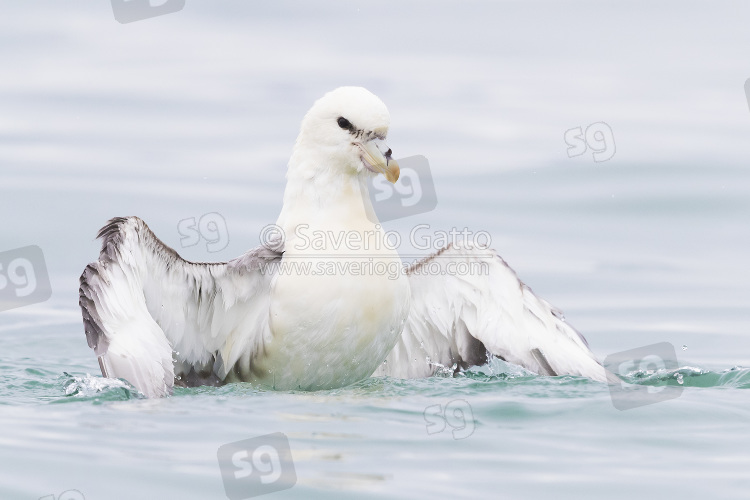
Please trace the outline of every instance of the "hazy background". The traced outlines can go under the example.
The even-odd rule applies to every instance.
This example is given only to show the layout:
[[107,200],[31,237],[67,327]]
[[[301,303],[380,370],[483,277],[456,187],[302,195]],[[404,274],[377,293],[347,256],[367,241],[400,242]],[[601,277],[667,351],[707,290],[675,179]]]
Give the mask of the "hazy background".
[[[750,363],[750,267],[747,262],[750,239],[750,112],[743,85],[750,76],[750,4],[745,2],[627,1],[373,1],[259,2],[188,0],[181,12],[123,25],[115,21],[108,1],[29,1],[0,0],[0,251],[36,244],[43,249],[51,276],[52,298],[47,302],[0,313],[0,333],[7,340],[0,355],[11,361],[23,358],[24,371],[54,360],[49,378],[69,369],[98,374],[95,358],[86,345],[77,304],[78,275],[98,254],[95,232],[112,216],[138,215],[183,256],[196,260],[227,260],[258,244],[260,228],[274,221],[280,209],[287,161],[302,117],[316,98],[341,85],[364,85],[388,104],[392,123],[388,141],[396,158],[421,154],[429,159],[439,201],[435,211],[386,224],[407,235],[412,225],[426,223],[435,228],[467,227],[490,232],[496,249],[537,293],[564,310],[568,321],[584,333],[598,356],[667,340],[677,347],[680,363],[720,370]],[[466,462],[460,477],[429,475],[424,467],[401,461],[355,467],[357,473],[391,468],[397,483],[385,481],[385,491],[395,495],[400,468],[421,479],[426,491],[461,493],[470,486],[445,486],[471,480],[489,494],[493,489],[477,475],[509,465],[521,448],[539,450],[540,461],[578,457],[583,465],[536,476],[502,476],[502,481],[522,499],[530,481],[541,478],[538,495],[560,497],[554,485],[563,475],[580,487],[570,498],[580,499],[597,474],[628,469],[644,452],[653,457],[637,477],[591,490],[607,496],[667,481],[662,497],[699,491],[698,479],[740,488],[735,469],[712,473],[680,447],[634,449],[619,462],[600,462],[585,450],[579,435],[575,443],[519,442],[511,455]],[[182,249],[178,222],[215,211],[225,219],[230,243],[220,252],[208,252],[204,243]],[[565,131],[605,121],[612,131],[617,151],[609,161],[596,163],[589,152],[569,159]],[[12,417],[3,444],[20,451],[44,431],[89,433],[69,423],[61,430],[32,410]],[[698,389],[658,406],[666,430],[690,409],[695,425],[674,431],[684,438],[702,428],[706,402]],[[195,482],[210,492],[220,491],[212,450],[223,442],[262,433],[255,426],[242,436],[204,437],[205,465],[178,465],[179,472],[202,470]],[[52,456],[39,495],[81,485],[91,492],[107,489],[92,478],[67,481]],[[34,486],[37,455],[28,453],[25,461],[7,460],[19,490]],[[716,433],[689,449],[728,458],[737,435]],[[722,422],[724,403],[739,417],[747,390],[725,394],[712,419]],[[167,438],[177,444],[208,416],[200,413]],[[401,437],[385,424],[385,454],[399,450]],[[499,450],[513,439],[501,422],[491,446]],[[95,442],[70,464],[102,458]],[[151,481],[164,490],[181,480],[155,472]],[[569,415],[559,437],[576,427],[582,402]],[[149,427],[148,407],[127,406]],[[608,422],[602,418],[599,451],[606,449]],[[166,404],[194,415],[184,397]],[[84,409],[84,420],[95,427],[102,416]],[[157,465],[132,459],[134,473]],[[301,402],[272,399],[272,409]],[[736,421],[733,430],[746,437],[748,430]],[[17,401],[39,403],[36,393]],[[646,473],[662,466],[668,464],[658,477]],[[176,444],[169,456],[188,452]],[[639,423],[623,439],[639,433]],[[346,401],[339,411],[354,412]]]
[[[494,245],[534,289],[561,307],[642,307],[657,305],[645,292],[660,288],[660,305],[695,311],[711,306],[734,308],[710,316],[715,330],[747,334],[750,272],[744,262],[750,231],[747,226],[750,146],[750,113],[742,86],[750,74],[748,17],[750,5],[739,2],[520,2],[210,2],[189,0],[181,12],[123,25],[115,22],[109,2],[3,2],[0,23],[0,247],[4,250],[37,243],[45,251],[54,287],[49,305],[76,312],[77,275],[98,254],[93,234],[110,216],[139,215],[189,259],[227,260],[258,243],[259,228],[274,221],[279,210],[287,159],[303,115],[316,98],[339,85],[363,85],[382,97],[392,114],[389,143],[398,158],[421,153],[429,159],[437,190],[438,210],[389,224],[405,233],[416,223],[490,230]],[[179,220],[217,211],[225,218],[231,243],[221,252],[209,253],[203,244],[180,250]],[[617,152],[610,161],[595,163],[590,153],[568,159],[564,131],[601,121],[612,127]],[[696,328],[683,315],[662,313],[661,319],[680,331]],[[589,317],[573,323],[590,332]],[[743,321],[724,321],[739,313]],[[624,326],[610,318],[608,327]]]

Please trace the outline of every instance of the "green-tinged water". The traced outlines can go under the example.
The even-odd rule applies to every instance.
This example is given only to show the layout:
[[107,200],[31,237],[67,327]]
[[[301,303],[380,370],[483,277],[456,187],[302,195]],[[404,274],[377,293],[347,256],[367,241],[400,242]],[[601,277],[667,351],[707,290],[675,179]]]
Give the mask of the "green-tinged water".
[[[606,385],[575,377],[535,377],[498,362],[455,378],[436,377],[422,380],[371,379],[343,389],[310,393],[259,391],[244,383],[215,388],[178,389],[170,399],[146,400],[124,383],[86,374],[94,365],[81,348],[44,355],[27,339],[37,331],[46,344],[77,345],[81,340],[76,324],[5,333],[3,344],[15,340],[26,345],[20,358],[3,358],[0,422],[4,467],[3,498],[40,498],[43,493],[76,489],[89,498],[223,498],[223,491],[216,453],[219,445],[282,431],[288,437],[297,480],[293,488],[273,494],[278,498],[426,498],[449,495],[461,497],[542,498],[555,491],[555,498],[623,498],[631,496],[708,499],[719,486],[725,498],[743,498],[747,485],[748,407],[749,369],[705,370],[682,367],[685,392],[678,399],[627,411],[615,410]],[[424,412],[453,403],[464,410],[460,419],[452,418],[441,432],[427,432],[434,423]],[[664,373],[661,378],[674,378],[675,373]]]
[[[750,74],[747,58],[749,5],[727,2],[449,2],[187,2],[182,11],[129,24],[116,23],[110,3],[0,2],[0,265],[9,266],[8,252],[39,246],[49,275],[51,298],[0,312],[0,500],[224,499],[226,479],[246,497],[268,492],[267,498],[541,499],[747,499],[750,495],[750,145],[750,112],[743,86]],[[577,377],[539,377],[497,360],[463,374],[418,380],[370,379],[342,389],[312,393],[264,391],[247,384],[181,389],[166,399],[146,400],[124,381],[102,379],[94,354],[87,346],[77,302],[79,273],[98,255],[97,230],[112,216],[139,215],[165,243],[193,261],[224,261],[258,245],[262,228],[276,220],[283,196],[285,167],[303,114],[322,93],[345,84],[365,85],[382,98],[392,113],[388,142],[396,158],[421,155],[428,159],[437,199],[436,209],[383,224],[403,236],[402,255],[410,261],[429,252],[410,247],[409,236],[418,225],[427,224],[420,232],[468,228],[491,235],[492,245],[536,293],[564,311],[566,320],[583,333],[599,360],[636,349],[641,357],[621,363],[623,384],[611,386]],[[606,161],[597,162],[591,151],[569,158],[568,131],[605,122]],[[203,216],[215,226],[187,245],[184,227],[199,227]],[[653,345],[675,350],[661,362]],[[23,287],[24,273],[13,275],[12,287]],[[0,304],[10,290],[0,278]]]

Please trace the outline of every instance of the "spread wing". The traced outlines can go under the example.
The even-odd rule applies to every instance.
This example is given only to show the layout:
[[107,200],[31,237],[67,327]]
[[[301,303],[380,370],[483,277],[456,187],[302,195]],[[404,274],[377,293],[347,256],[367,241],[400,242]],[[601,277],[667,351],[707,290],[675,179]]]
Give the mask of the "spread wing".
[[162,396],[171,393],[174,384],[185,385],[218,384],[236,373],[239,378],[250,370],[253,355],[261,350],[270,336],[268,321],[270,283],[281,257],[281,249],[257,248],[228,263],[194,263],[185,260],[158,239],[141,219],[133,217],[111,219],[98,235],[103,244],[99,260],[87,266],[80,280],[80,303],[88,345],[95,350],[104,377],[125,378],[147,397]]
[[561,312],[533,293],[531,289],[521,282],[513,270],[494,251],[474,248],[469,244],[449,246],[408,269],[411,292],[411,310],[401,337],[384,364],[376,373],[405,378],[432,376],[440,367],[465,367],[484,364],[489,353],[539,374],[548,375],[580,375],[602,381],[606,380],[605,371],[590,350],[584,337],[566,323]]

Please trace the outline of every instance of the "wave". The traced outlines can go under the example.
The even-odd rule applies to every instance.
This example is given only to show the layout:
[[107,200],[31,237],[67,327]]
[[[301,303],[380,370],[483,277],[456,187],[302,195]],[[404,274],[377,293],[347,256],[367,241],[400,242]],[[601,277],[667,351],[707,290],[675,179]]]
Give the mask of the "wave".
[[[623,381],[629,384],[650,385],[673,385],[687,387],[710,388],[727,388],[746,389],[750,388],[750,368],[738,366],[722,370],[713,370],[687,365],[672,369],[646,370],[635,370],[620,376]],[[559,385],[602,384],[580,376],[564,376],[552,377],[540,376],[511,365],[505,366],[503,362],[498,363],[494,361],[480,368],[468,370],[457,374],[457,377],[464,377],[477,381],[514,383],[541,383],[545,381]]]
[[714,388],[731,388],[746,389],[750,388],[750,369],[738,366],[719,371],[714,371],[691,366],[684,366],[673,369],[665,369],[644,371],[638,370],[628,373],[621,377],[626,383],[646,385],[680,385],[684,387]]
[[[452,376],[441,373],[428,379],[403,380],[386,377],[368,379],[348,387],[323,392],[334,394],[340,393],[365,394],[372,396],[378,393],[385,395],[396,395],[405,393],[426,395],[435,391],[450,391],[467,384],[478,389],[484,385],[484,392],[493,386],[540,387],[557,387],[563,391],[583,386],[593,389],[604,384],[579,376],[560,376],[556,377],[540,376],[514,366],[494,362],[488,365],[459,372]],[[625,383],[643,385],[669,385],[695,388],[750,389],[750,368],[738,366],[723,370],[711,370],[693,366],[684,366],[679,368],[644,371],[638,370],[619,376]],[[112,379],[90,375],[72,375],[64,371],[57,379],[58,396],[48,399],[49,403],[61,403],[77,401],[88,401],[98,404],[108,401],[120,401],[145,398],[132,385],[121,379]],[[239,394],[243,395],[270,392],[254,387],[246,382],[217,387],[176,388],[174,398],[192,395],[214,395],[218,397]],[[560,393],[556,391],[546,394],[551,397],[560,397]],[[281,391],[295,393],[299,391]]]

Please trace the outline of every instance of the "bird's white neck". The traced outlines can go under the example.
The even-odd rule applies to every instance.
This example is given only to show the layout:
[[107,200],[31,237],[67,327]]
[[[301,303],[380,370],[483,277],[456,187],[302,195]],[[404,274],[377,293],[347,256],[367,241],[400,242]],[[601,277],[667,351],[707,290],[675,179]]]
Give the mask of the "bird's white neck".
[[334,162],[344,160],[337,157],[336,152],[303,147],[298,142],[290,159],[282,210],[276,224],[283,229],[286,235],[291,235],[299,224],[306,224],[312,228],[322,225],[355,230],[365,227],[373,227],[377,222],[370,200],[367,181],[368,171],[357,172],[354,168],[348,169]]

